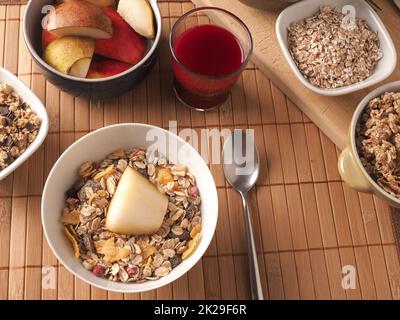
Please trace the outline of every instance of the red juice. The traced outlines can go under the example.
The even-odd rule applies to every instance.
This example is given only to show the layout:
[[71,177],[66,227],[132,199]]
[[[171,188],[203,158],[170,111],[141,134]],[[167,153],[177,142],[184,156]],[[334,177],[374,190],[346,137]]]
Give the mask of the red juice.
[[187,104],[194,107],[202,109],[207,109],[224,103],[228,97],[230,89],[237,79],[239,75],[238,71],[244,62],[244,56],[242,48],[237,38],[229,31],[219,26],[206,24],[193,27],[182,33],[174,42],[174,49],[175,55],[179,62],[173,59],[173,69],[175,77],[175,88],[179,97]]

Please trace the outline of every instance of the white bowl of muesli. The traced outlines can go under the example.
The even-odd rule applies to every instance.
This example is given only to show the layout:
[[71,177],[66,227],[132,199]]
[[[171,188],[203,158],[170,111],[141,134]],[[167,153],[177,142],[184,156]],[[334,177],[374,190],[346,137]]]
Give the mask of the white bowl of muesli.
[[[213,238],[218,216],[218,199],[214,180],[206,163],[197,151],[188,143],[173,133],[147,124],[128,123],[109,126],[95,131],[83,137],[70,146],[61,156],[52,169],[45,184],[42,201],[42,221],[44,232],[50,247],[61,263],[78,278],[101,289],[120,292],[141,292],[156,289],[174,281],[191,269],[202,257]],[[133,219],[133,224],[148,223],[160,206],[153,204],[160,201],[160,196],[168,204],[156,229],[138,234],[120,234],[110,227],[111,216],[118,215],[118,208],[123,208],[122,225],[123,230]],[[125,204],[114,203],[122,198]],[[129,181],[133,184],[128,187]]]
[[303,0],[283,10],[276,21],[276,35],[283,54],[294,74],[305,87],[319,94],[329,96],[336,96],[348,94],[374,85],[389,77],[395,69],[397,62],[397,52],[390,35],[382,21],[372,7],[365,0]]
[[0,68],[0,181],[4,179],[26,161],[40,146],[46,138],[48,130],[48,116],[44,106],[40,100],[25,84],[14,75],[5,69]]
[[362,192],[373,193],[387,201],[389,204],[395,207],[400,207],[400,81],[396,81],[382,86],[369,93],[359,104],[353,116],[349,131],[349,140],[348,147],[343,150],[339,158],[338,165],[339,171],[346,184],[356,190]]

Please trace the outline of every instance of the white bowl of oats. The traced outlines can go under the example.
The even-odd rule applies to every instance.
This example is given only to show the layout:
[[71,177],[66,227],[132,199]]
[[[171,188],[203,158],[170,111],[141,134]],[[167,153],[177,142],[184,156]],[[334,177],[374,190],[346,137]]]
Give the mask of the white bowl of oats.
[[293,72],[303,85],[309,89],[321,95],[334,96],[343,95],[369,87],[382,81],[391,75],[396,66],[397,60],[396,50],[390,35],[378,15],[365,0],[304,0],[285,9],[278,18],[276,24],[276,33],[281,49]]
[[[91,133],[78,140],[64,152],[51,170],[44,189],[42,203],[42,222],[45,235],[52,250],[61,263],[76,276],[90,284],[106,290],[122,292],[141,292],[158,288],[175,280],[192,268],[202,257],[213,237],[218,217],[218,202],[215,182],[204,160],[192,146],[171,132],[149,125],[132,123],[109,126]],[[144,234],[130,233],[128,225],[135,224],[134,229],[147,230],[144,225],[159,214],[161,206],[164,211],[158,226]],[[126,234],[119,234],[114,228],[117,223]],[[161,143],[154,146],[154,137]]]
[[23,163],[40,147],[47,135],[48,129],[48,116],[45,108],[40,100],[36,96],[22,81],[5,69],[0,68],[0,182],[15,170]]

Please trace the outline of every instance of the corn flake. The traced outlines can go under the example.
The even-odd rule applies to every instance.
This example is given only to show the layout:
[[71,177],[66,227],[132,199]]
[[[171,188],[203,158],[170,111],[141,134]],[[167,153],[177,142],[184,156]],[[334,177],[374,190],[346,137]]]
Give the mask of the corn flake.
[[196,224],[193,228],[190,233],[191,238],[195,238],[197,235],[198,234],[201,232],[201,226],[200,224]]
[[64,210],[60,219],[60,222],[65,225],[76,225],[80,223],[80,212],[77,210],[72,210],[66,209],[68,210]]
[[197,247],[200,241],[200,237],[201,235],[199,232],[193,239],[188,242],[187,248],[182,254],[182,260],[184,260],[188,258],[194,251]]
[[112,263],[125,258],[129,256],[131,252],[131,250],[126,247],[123,247],[123,248],[115,246],[114,239],[113,237],[107,240],[100,240],[95,242],[96,251],[100,254],[104,254],[104,260],[109,263]]
[[71,243],[73,248],[75,257],[78,258],[79,258],[80,254],[79,246],[77,240],[75,238],[68,229],[69,228],[64,227],[64,232],[67,238]]
[[95,181],[99,181],[103,178],[106,178],[114,173],[115,171],[114,165],[111,165],[104,170],[96,174],[93,179]]

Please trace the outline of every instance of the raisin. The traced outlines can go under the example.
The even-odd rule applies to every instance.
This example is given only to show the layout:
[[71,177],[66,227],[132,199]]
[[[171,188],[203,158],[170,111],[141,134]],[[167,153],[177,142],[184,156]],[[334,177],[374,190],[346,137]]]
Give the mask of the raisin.
[[68,189],[66,192],[66,197],[69,198],[78,198],[77,191],[76,189],[72,187],[73,188]]
[[171,267],[174,268],[179,265],[182,261],[183,260],[179,257],[175,256],[169,259],[170,264],[171,262]]

